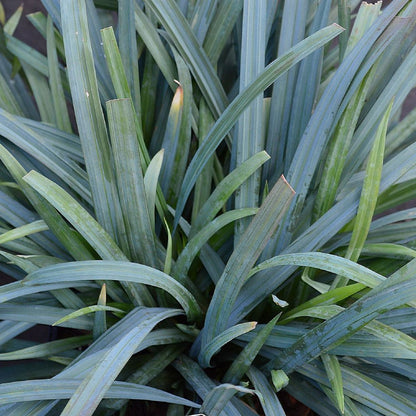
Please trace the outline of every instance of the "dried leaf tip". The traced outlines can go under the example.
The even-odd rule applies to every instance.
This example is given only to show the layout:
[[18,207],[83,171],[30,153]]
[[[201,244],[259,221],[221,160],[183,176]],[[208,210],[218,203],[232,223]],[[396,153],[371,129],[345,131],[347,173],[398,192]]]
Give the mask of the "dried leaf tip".
[[284,175],[281,175],[281,178],[290,189],[293,193],[294,194],[296,194],[296,191],[294,190],[286,179]]
[[105,282],[102,286],[99,296],[98,301],[98,305],[106,305],[106,285]]
[[179,81],[175,80],[174,81],[176,82],[178,86],[178,88],[177,88],[172,101],[172,107],[178,109],[182,107],[183,103],[183,90],[182,86]]
[[337,23],[333,23],[330,25],[336,28],[344,30],[343,31],[347,30],[345,28]]

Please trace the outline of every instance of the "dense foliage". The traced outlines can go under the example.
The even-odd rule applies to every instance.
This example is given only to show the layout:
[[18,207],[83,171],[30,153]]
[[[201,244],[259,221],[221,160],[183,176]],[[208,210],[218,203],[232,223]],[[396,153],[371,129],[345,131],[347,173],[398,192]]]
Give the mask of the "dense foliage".
[[[26,16],[47,41],[46,57],[13,36],[22,14],[22,7],[8,19],[0,12],[0,269],[11,279],[0,288],[0,361],[11,361],[0,372],[0,414],[11,415],[124,415],[130,400],[141,400],[145,414],[262,415],[285,415],[277,393],[283,390],[321,415],[416,415],[416,281],[413,277],[416,261],[416,211],[403,204],[416,198],[416,109],[405,114],[402,106],[416,82],[416,0],[392,0],[387,7],[353,0],[99,0],[41,0],[49,14],[36,13]],[[20,336],[38,324],[50,326],[50,340],[26,340]]]

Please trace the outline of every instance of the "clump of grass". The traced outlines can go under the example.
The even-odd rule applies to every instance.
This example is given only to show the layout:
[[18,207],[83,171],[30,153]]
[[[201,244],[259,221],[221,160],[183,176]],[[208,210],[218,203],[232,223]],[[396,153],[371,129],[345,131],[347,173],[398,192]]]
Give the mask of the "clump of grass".
[[[159,410],[170,416],[197,413],[208,415],[285,415],[277,394],[282,389],[321,415],[415,415],[415,312],[416,284],[413,278],[416,234],[416,211],[402,206],[416,197],[416,110],[404,115],[402,105],[416,82],[415,0],[394,0],[386,7],[353,0],[290,1],[140,0],[42,0],[49,16],[37,12],[27,17],[46,39],[47,57],[12,36],[21,16],[20,8],[7,21],[2,13],[0,69],[0,269],[15,281],[0,287],[0,361],[13,361],[0,376],[0,410],[2,414],[31,415],[124,415],[130,400],[143,400],[150,415],[153,402],[163,402]],[[68,328],[72,335],[39,342],[22,340],[19,335],[38,324]]]

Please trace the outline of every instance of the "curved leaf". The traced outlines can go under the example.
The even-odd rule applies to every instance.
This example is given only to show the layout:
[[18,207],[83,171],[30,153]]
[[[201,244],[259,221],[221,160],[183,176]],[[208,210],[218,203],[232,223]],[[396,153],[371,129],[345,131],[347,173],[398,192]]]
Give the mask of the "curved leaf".
[[118,261],[84,261],[82,262],[70,262],[63,264],[47,267],[41,269],[29,274],[23,281],[24,286],[35,286],[55,283],[58,275],[60,283],[66,283],[66,287],[76,286],[80,282],[94,280],[110,280],[140,283],[146,285],[158,287],[168,292],[179,302],[186,312],[191,320],[197,319],[201,312],[199,307],[194,298],[184,287],[171,277],[160,271],[147,266],[138,264]]
[[265,416],[285,416],[285,413],[280,403],[272,386],[267,379],[263,372],[252,366],[248,372],[248,376],[255,388],[261,404],[264,410]]
[[245,218],[257,214],[258,208],[245,208],[241,209],[229,211],[217,217],[208,224],[195,235],[189,241],[179,256],[176,262],[172,273],[181,281],[186,274],[196,256],[201,249],[215,233],[228,224],[241,218]]
[[402,305],[414,299],[416,295],[416,282],[408,279],[403,279],[398,282],[396,278],[386,282],[391,283],[387,285],[381,284],[355,303],[334,317],[319,325],[306,334],[291,347],[283,352],[280,356],[271,362],[268,366],[280,368],[287,372],[291,372],[297,367],[331,348],[342,343],[346,338],[350,337],[353,333],[375,318],[382,312]]
[[78,310],[67,315],[52,324],[54,326],[58,325],[66,321],[85,315],[92,313],[101,312],[111,312],[124,313],[126,312],[120,309],[104,305],[93,305]]
[[[204,329],[202,336],[203,349],[216,336],[225,330],[229,324],[228,321],[234,303],[238,296],[239,292],[249,276],[249,272],[273,234],[290,203],[293,197],[293,190],[283,177],[276,184],[271,191],[255,216],[229,259],[221,277],[217,284],[210,304],[207,312]],[[202,362],[209,362],[205,357]],[[206,353],[202,352],[202,356]]]
[[201,208],[196,218],[192,223],[191,231],[191,235],[193,235],[199,231],[203,226],[211,221],[232,194],[245,180],[265,163],[271,157],[263,150],[242,163],[230,173],[217,185],[215,189]]
[[148,309],[143,309],[143,315],[127,333],[105,352],[102,358],[76,388],[69,401],[60,415],[65,416],[92,415],[102,399],[111,386],[121,370],[133,354],[137,347],[156,324],[163,320],[181,313],[181,310],[157,308],[152,309]]
[[[68,379],[56,380],[32,380],[0,384],[0,404],[13,403],[21,401],[53,400],[57,398],[60,399],[68,399],[72,395],[79,385],[79,380]],[[104,395],[105,398],[124,398],[136,400],[145,400],[180,404],[191,407],[198,407],[198,404],[155,388],[117,381],[112,384]],[[92,414],[90,413],[77,413],[77,416],[81,414]]]
[[317,32],[298,44],[281,57],[277,59],[267,66],[257,79],[244,89],[225,110],[215,124],[192,160],[189,166],[184,179],[176,209],[175,224],[177,224],[184,208],[186,202],[196,180],[204,166],[227,133],[229,132],[249,103],[253,100],[277,79],[281,75],[306,56],[324,45],[344,30],[337,25],[333,25]]
[[3,361],[10,360],[31,359],[52,356],[64,351],[66,351],[86,345],[91,340],[91,336],[87,335],[83,335],[81,336],[73,337],[41,344],[13,351],[2,353],[0,353],[0,360]]
[[245,323],[238,324],[227,329],[218,335],[204,347],[203,353],[199,355],[199,360],[202,366],[206,367],[210,366],[210,361],[212,356],[226,344],[233,339],[238,337],[243,334],[252,330],[256,327],[257,322],[249,322]]

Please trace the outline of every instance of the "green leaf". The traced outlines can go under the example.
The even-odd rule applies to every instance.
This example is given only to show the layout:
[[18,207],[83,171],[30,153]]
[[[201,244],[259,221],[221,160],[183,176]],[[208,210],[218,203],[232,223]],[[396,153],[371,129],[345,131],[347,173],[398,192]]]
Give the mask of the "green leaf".
[[235,358],[224,376],[223,380],[232,384],[235,384],[239,383],[244,375],[249,369],[252,363],[276,324],[280,316],[280,314],[274,318],[258,332],[255,338],[247,344],[237,357]]
[[240,218],[243,218],[255,215],[258,211],[258,208],[247,208],[243,209],[229,211],[219,216],[214,219],[195,235],[190,239],[178,257],[171,273],[180,281],[186,282],[187,273],[193,261],[198,253],[213,235],[228,224]]
[[253,156],[237,167],[219,183],[201,208],[195,220],[192,222],[191,235],[196,234],[203,226],[208,224],[225,204],[228,199],[237,188],[252,174],[270,158],[265,151],[262,151]]
[[23,332],[27,330],[33,326],[33,324],[25,322],[18,322],[3,320],[0,324],[0,344],[2,345],[11,340]]
[[[118,50],[116,39],[112,27],[101,29],[101,35],[107,63],[116,94],[118,99],[128,98],[132,98],[132,92],[127,77],[126,72],[119,49]],[[140,161],[142,169],[145,170],[150,160],[147,147],[144,141],[140,115],[137,114],[137,110],[133,112],[133,119],[138,141],[140,156]]]
[[137,369],[128,377],[127,382],[133,382],[139,384],[147,384],[153,379],[159,375],[164,368],[165,368],[172,362],[182,353],[182,349],[179,345],[175,344],[176,345],[171,345],[164,348],[159,352],[154,354],[150,359]]
[[47,200],[72,224],[97,252],[103,259],[120,260],[124,261],[128,259],[108,234],[92,216],[72,197],[61,188],[53,182],[35,171],[30,171],[24,178],[25,182],[27,183]]
[[55,326],[60,324],[64,322],[87,314],[99,312],[111,312],[124,313],[124,311],[118,308],[116,308],[104,305],[99,305],[97,304],[80,309],[65,316],[52,324],[52,326]]
[[25,43],[12,36],[6,35],[7,43],[7,49],[21,61],[25,63],[34,70],[47,77],[49,76],[47,58],[42,54],[35,49],[29,46]]
[[164,154],[164,150],[162,149],[157,153],[156,153],[150,162],[144,176],[144,185],[149,216],[152,230],[156,229],[155,228],[155,206],[157,191],[159,176],[163,160]]
[[49,228],[43,220],[39,220],[13,229],[7,232],[0,235],[0,244],[3,244],[9,241],[13,241],[13,240],[22,238],[32,234],[48,230]]
[[351,13],[347,0],[338,0],[338,21],[341,26],[346,28],[346,31],[340,35],[339,56],[340,61],[342,61],[346,51],[349,38],[350,38],[349,33],[350,31]]
[[87,9],[85,1],[71,0],[61,3],[61,11],[62,27],[67,63],[67,68],[76,117],[87,170],[89,177],[94,207],[98,219],[103,228],[114,238],[118,235],[118,225],[117,220],[120,216],[120,208],[118,202],[115,182],[111,164],[109,142],[103,113],[99,97],[97,79],[94,64],[89,28],[89,23],[87,19]]
[[320,293],[323,293],[328,292],[329,288],[330,290],[330,285],[314,280],[311,278],[314,274],[314,270],[309,268],[305,268],[301,276],[302,281],[304,282],[313,288]]
[[177,205],[176,210],[176,225],[184,208],[187,199],[197,178],[203,169],[203,167],[227,133],[228,133],[240,116],[250,102],[254,99],[276,80],[277,78],[310,53],[322,46],[339,34],[343,29],[336,25],[332,25],[318,32],[301,42],[281,57],[277,59],[267,66],[257,79],[244,89],[225,110],[215,124],[192,160],[186,173]]
[[411,135],[414,129],[414,124],[416,116],[416,109],[413,109],[398,123],[391,128],[388,133],[386,139],[385,156],[389,156],[397,150],[402,145],[406,143]]
[[0,73],[0,99],[1,107],[12,114],[15,114],[20,116],[24,116],[24,111],[19,103],[18,98],[15,91],[13,91],[12,86],[8,80]]
[[141,120],[141,106],[140,87],[137,43],[135,25],[134,23],[135,19],[135,0],[119,0],[118,5],[118,10],[119,24],[118,28],[119,34],[119,45],[121,58],[126,74],[129,89],[131,93],[131,98],[139,120]]
[[42,136],[23,123],[21,119],[1,109],[0,110],[0,134],[6,138],[11,142],[32,156],[32,158],[37,160],[44,166],[46,171],[52,172],[56,175],[57,181],[66,183],[72,189],[88,202],[91,200],[91,196],[86,173],[75,163],[60,152],[50,145],[50,142],[44,140]]
[[167,219],[164,219],[164,223],[167,235],[168,242],[167,243],[166,251],[166,255],[163,272],[169,275],[171,271],[172,265],[172,238],[169,226],[166,220]]
[[[192,387],[198,395],[200,397],[204,400],[207,396],[216,386],[213,380],[210,379],[198,364],[185,355],[183,353],[173,364],[174,367],[181,375]],[[224,410],[231,416],[241,416],[241,413],[236,408],[233,403],[228,402]]]
[[[359,194],[358,190],[350,193],[343,198],[331,209],[322,217],[301,234],[287,249],[288,252],[295,252],[308,251],[322,247],[327,242],[349,221],[352,219],[356,212],[358,206]],[[266,272],[257,278],[251,279],[243,290],[242,295],[235,312],[238,315],[243,316],[260,302],[264,297],[264,293],[269,293],[274,290],[286,280],[294,270],[293,268],[288,268],[283,270],[278,274],[271,272]],[[401,178],[403,174],[414,166],[414,161],[409,161],[409,155],[412,152],[413,144],[407,149],[399,153],[384,165],[381,186],[382,191],[386,189]],[[260,284],[263,290],[255,296],[252,295]]]
[[311,299],[292,309],[286,314],[282,318],[281,323],[287,323],[287,321],[291,320],[294,315],[299,312],[314,306],[331,304],[335,304],[343,300],[348,298],[358,292],[364,289],[366,286],[362,284],[351,284],[344,287],[339,288],[326,291],[326,292]]
[[[48,253],[30,240],[24,237],[17,240],[15,238],[11,241],[3,243],[3,247],[8,250],[16,252],[22,255],[47,255]],[[9,232],[6,228],[1,231]]]
[[153,346],[162,346],[170,344],[179,344],[188,343],[192,342],[193,338],[179,330],[175,328],[166,328],[152,331],[152,333],[148,335],[139,348],[139,352],[140,351]]
[[[139,307],[131,311],[116,323],[109,328],[103,335],[96,340],[85,350],[68,366],[55,378],[75,378],[82,379],[93,367],[99,363],[104,352],[114,345],[128,332],[136,325],[137,321],[143,319],[143,308]],[[189,342],[189,335],[185,335],[175,328],[168,328],[164,329],[158,329],[151,332],[147,335],[137,348],[135,352],[137,353],[153,346],[162,346],[175,343]]]
[[[325,322],[320,324],[303,336],[291,347],[283,352],[275,361],[269,364],[274,367],[278,366],[288,372],[301,365],[323,352],[340,344],[347,338],[359,329],[375,318],[380,313],[402,305],[414,300],[416,288],[409,275],[409,267],[413,267],[413,260],[381,284],[343,311]],[[299,345],[303,346],[299,351]]]
[[178,147],[180,140],[180,129],[183,107],[184,92],[182,87],[179,83],[171,104],[164,134],[162,145],[164,152],[164,156],[159,179],[162,190],[166,198],[170,205],[174,205],[176,197],[173,188],[173,184],[176,180],[174,173]]
[[[62,214],[79,232],[97,253],[102,258],[108,260],[115,260],[126,261],[127,257],[125,255],[109,235],[101,226],[79,203],[56,184],[36,172],[32,171],[24,177],[25,181],[38,192]],[[144,287],[122,282],[132,299],[140,304],[152,305],[153,301],[148,290]]]
[[204,49],[207,55],[213,64],[217,62],[219,58],[239,16],[240,16],[243,5],[243,0],[237,0],[233,1],[219,2],[215,15],[207,31],[204,42]]
[[209,392],[205,398],[199,410],[202,414],[206,414],[211,416],[219,416],[226,405],[234,395],[238,393],[249,394],[253,394],[253,390],[248,389],[244,387],[230,384],[221,384]]
[[256,327],[257,322],[248,322],[246,323],[242,323],[228,328],[214,338],[204,347],[203,354],[200,354],[199,359],[201,366],[206,367],[210,367],[210,361],[213,355],[221,349],[227,343],[243,334],[252,330]]
[[57,405],[58,401],[56,400],[54,401],[32,402],[28,402],[18,403],[14,405],[4,405],[0,407],[2,411],[5,407],[7,412],[19,414],[24,414],[28,416],[38,416],[46,414],[54,410],[52,409]]
[[364,245],[361,251],[361,256],[372,256],[383,257],[399,259],[412,259],[416,257],[416,251],[411,248],[402,245],[389,243],[376,243],[372,244],[364,244]]
[[35,69],[23,62],[22,61],[22,66],[24,70],[26,76],[28,80],[41,116],[41,119],[43,122],[55,125],[56,124],[55,115],[55,111],[53,103],[52,94],[46,77]]
[[[379,191],[381,176],[383,165],[384,151],[387,126],[393,103],[391,102],[383,117],[376,134],[374,144],[369,157],[358,209],[357,216],[355,220],[351,238],[347,250],[345,257],[353,261],[357,261],[360,255],[363,246],[367,237],[376,205]],[[333,283],[333,287],[342,286],[346,284],[347,280],[337,278]]]
[[201,47],[190,26],[181,12],[175,1],[171,0],[147,0],[146,4],[156,16],[169,35],[175,47],[188,66],[214,116],[218,117],[223,111],[226,105],[227,101],[225,93],[218,77],[212,65],[204,51]]
[[336,356],[326,354],[322,354],[321,357],[323,363],[329,380],[336,399],[336,403],[339,410],[343,415],[345,411],[345,402],[343,388],[343,384],[341,372],[341,367],[338,360]]
[[150,53],[146,53],[142,79],[141,94],[141,107],[147,110],[142,112],[142,119],[143,133],[146,143],[150,142],[155,125],[156,111],[157,88],[160,71],[155,61]]
[[[267,0],[259,0],[255,2],[245,1],[243,9],[242,38],[240,64],[240,75],[239,86],[241,92],[257,78],[260,73],[264,70],[265,62],[266,36]],[[238,120],[235,137],[233,143],[233,151],[236,167],[255,154],[264,149],[265,145],[265,132],[263,116],[263,98],[260,94],[247,107]],[[235,196],[235,209],[257,207],[260,203],[259,199],[261,172],[258,170],[241,185]],[[236,222],[234,237],[236,244],[249,224],[249,219],[243,219]]]
[[114,32],[112,27],[108,27],[101,30],[101,35],[107,63],[117,98],[133,98],[126,74],[126,69],[123,64],[122,58],[119,50]]
[[144,265],[119,261],[86,261],[82,262],[70,262],[58,265],[43,268],[28,275],[23,281],[24,285],[34,286],[48,284],[53,284],[56,280],[56,275],[59,274],[60,278],[60,283],[66,282],[68,288],[83,281],[96,280],[112,280],[124,282],[132,282],[158,287],[170,293],[181,305],[189,316],[191,320],[197,319],[201,312],[200,309],[192,295],[181,285],[176,280],[160,271]]
[[[410,90],[411,77],[414,75],[412,69],[415,65],[415,46],[409,50],[409,45],[404,41],[412,29],[406,25],[402,25],[403,20],[399,18],[396,31],[393,26],[390,31],[394,35],[398,34],[393,43],[392,48],[397,54],[384,54],[378,67],[379,76],[374,81],[375,84],[381,83],[384,88],[380,94],[377,91],[378,98],[372,97],[371,101],[372,107],[364,110],[368,112],[360,125],[348,156],[346,167],[346,177],[350,177],[353,172],[357,171],[360,167],[364,165],[367,155],[370,153],[375,132],[386,109],[393,100],[392,114],[397,114]],[[396,66],[398,54],[404,55],[401,65]],[[387,80],[383,80],[385,70],[390,75]],[[414,5],[406,11],[414,10]]]
[[18,25],[22,15],[23,10],[23,6],[21,4],[5,23],[3,29],[5,33],[12,36],[14,33]]
[[88,344],[91,340],[91,336],[87,335],[81,335],[83,336],[72,337],[40,344],[25,348],[15,351],[0,353],[0,360],[3,361],[16,360],[40,358],[53,356],[63,352],[78,348]]
[[56,45],[54,29],[51,17],[48,15],[46,28],[47,42],[47,52],[49,76],[49,83],[52,96],[52,101],[55,112],[56,125],[60,129],[71,133],[72,129],[65,98],[63,86],[59,69],[59,63],[56,49]]
[[339,184],[350,144],[360,114],[371,82],[371,76],[374,72],[373,68],[366,76],[350,101],[350,105],[345,110],[337,126],[329,145],[328,155],[325,160],[324,169],[320,182],[314,208],[314,215],[316,219],[324,214],[334,203]]
[[[401,414],[405,415],[414,413],[416,409],[415,403],[399,393],[361,373],[343,365],[341,368],[342,375],[344,382],[344,391],[346,395],[352,397],[355,403],[360,403],[370,407],[374,411],[384,414]],[[321,366],[310,364],[306,364],[301,373],[309,377],[326,385],[329,384],[326,376]]]
[[[23,270],[27,273],[37,270],[38,268],[60,263],[64,261],[55,257],[39,255],[21,256],[17,256],[0,250],[0,254],[6,258],[11,264],[14,264]],[[73,309],[82,308],[85,304],[75,293],[68,289],[57,290],[51,291],[51,294],[66,308]]]
[[25,170],[7,149],[0,145],[0,158],[25,194],[25,195],[34,206],[39,214],[40,214],[49,228],[59,239],[68,251],[75,259],[80,260],[91,259],[92,256],[84,240],[71,229],[66,222],[47,201],[41,197],[22,179],[27,173]]
[[199,43],[203,44],[206,34],[210,26],[215,14],[216,10],[218,7],[218,0],[203,0],[195,4],[191,20],[191,27]]
[[[47,38],[47,17],[41,12],[34,12],[25,16],[31,23],[39,32],[44,38]],[[54,28],[54,33],[56,46],[60,56],[64,57],[65,55],[62,37],[58,30]]]
[[0,5],[0,21],[1,25],[4,25],[6,21],[6,18],[4,8],[1,2]]
[[[295,199],[287,213],[278,232],[275,236],[269,250],[272,255],[280,251],[290,243],[313,178],[326,145],[339,109],[347,91],[351,95],[355,92],[366,73],[382,52],[381,45],[385,46],[385,42],[391,42],[399,31],[388,30],[389,26],[395,24],[394,16],[406,5],[407,1],[397,1],[389,6],[382,15],[378,18],[376,23],[369,29],[365,38],[361,39],[353,50],[344,60],[330,81],[316,108],[300,141],[293,159],[288,170],[287,178],[297,193]],[[360,66],[372,46],[382,35],[374,53],[369,56],[361,70]],[[359,69],[359,76],[354,76]],[[360,156],[364,155],[363,151]]]
[[[56,399],[68,399],[76,390],[81,382],[77,379],[45,380],[31,380],[0,384],[0,404],[13,403],[21,401],[53,400]],[[144,400],[160,402],[175,403],[197,408],[198,404],[155,388],[135,384],[115,381],[104,394],[104,398],[123,398],[135,400]],[[93,414],[85,410],[86,413],[77,413],[77,415],[83,414],[88,415]]]
[[[274,81],[269,114],[266,148],[274,163],[265,166],[264,177],[273,184],[277,179],[280,174],[288,172],[286,167],[293,157],[293,151],[299,141],[298,137],[289,137],[287,134],[289,119],[296,116],[295,112],[292,113],[292,103],[295,99],[295,90],[299,65],[295,65]],[[283,5],[282,18],[278,43],[275,47],[277,50],[277,58],[281,57],[297,44],[302,41],[305,37],[308,10],[302,0],[294,0],[290,3],[286,2]],[[305,90],[300,90],[301,95],[305,94]],[[275,139],[279,136],[279,140]]]
[[278,392],[282,389],[287,386],[289,382],[289,378],[283,370],[273,370],[272,369],[271,374],[273,385],[276,391]]
[[[94,315],[93,337],[95,339],[99,338],[102,334],[106,332],[107,328],[107,323],[105,311],[97,311]],[[97,305],[102,306],[106,306],[107,298],[106,288],[106,284],[104,283],[101,288],[101,290],[98,298]]]
[[[10,320],[29,322],[46,325],[52,325],[53,323],[69,313],[73,312],[73,310],[59,307],[45,306],[41,304],[35,305],[29,304],[23,304],[7,303],[8,302],[0,304],[0,315],[1,319]],[[92,321],[90,317],[86,316],[81,316],[61,326],[85,330],[89,330],[92,329]]]
[[250,380],[253,384],[256,391],[265,414],[265,416],[284,416],[285,414],[284,410],[281,405],[272,386],[269,381],[263,373],[255,367],[251,366],[247,373]]
[[349,260],[331,254],[314,252],[316,253],[307,253],[285,254],[271,258],[259,264],[251,270],[249,276],[251,276],[260,271],[263,270],[280,265],[284,265],[295,264],[299,266],[310,267],[325,270],[332,273],[339,274],[357,282],[373,288],[385,280],[385,277],[367,268]]
[[[206,165],[200,176],[197,180],[195,185],[192,212],[192,218],[191,223],[195,223],[197,216],[203,204],[207,201],[211,194],[211,187],[214,177],[214,157],[209,158],[211,159]],[[207,106],[204,100],[200,101],[199,109],[198,142],[202,143],[208,133],[214,122],[212,115]]]
[[[192,87],[192,79],[188,68],[183,60],[175,50],[173,50],[175,59],[178,69],[180,95],[181,95],[179,108],[180,112],[178,130],[176,134],[170,137],[170,143],[165,146],[166,134],[162,145],[165,149],[164,163],[169,164],[172,159],[170,173],[175,180],[170,181],[168,190],[166,194],[166,199],[172,206],[176,205],[181,185],[186,169],[190,149],[192,132],[191,132],[193,100]],[[161,176],[163,171],[163,165],[162,167]]]
[[[250,270],[257,260],[268,241],[276,229],[293,196],[293,191],[289,184],[282,177],[272,189],[255,216],[228,261],[220,280],[217,284],[210,304],[207,312],[202,339],[203,348],[219,334],[227,328],[228,321],[232,308],[241,288],[246,281]],[[202,349],[201,358],[204,362],[208,362],[205,353]]]
[[[134,371],[134,373],[129,376],[126,381],[132,383],[145,385],[155,378],[184,351],[183,349],[177,345],[173,345],[163,348],[161,351],[154,354],[142,365]],[[118,400],[106,401],[105,405],[114,409],[119,409],[128,402],[125,398],[124,400]]]
[[[271,122],[280,124],[280,130],[278,134],[282,136],[278,142],[284,142],[284,151],[284,164],[279,166],[275,174],[269,177],[272,183],[276,180],[277,171],[283,168],[286,173],[302,137],[306,129],[316,104],[319,84],[322,73],[322,61],[324,50],[320,49],[308,56],[298,65],[299,69],[295,68],[288,72],[287,77],[286,97],[280,94],[280,90],[286,88],[283,79],[277,82],[274,87],[281,87],[275,89],[272,99]],[[331,0],[324,0],[318,4],[312,21],[307,26],[307,14],[302,1],[298,1],[296,11],[287,4],[288,12],[292,17],[288,24],[281,28],[281,39],[287,38],[286,32],[294,31],[293,38],[286,48],[291,47],[306,36],[314,33],[328,25],[328,16],[331,5]],[[279,114],[274,113],[273,101],[275,97],[278,103],[284,97],[282,119],[279,121]],[[268,146],[271,140],[272,147],[276,131],[269,128]],[[277,156],[280,160],[283,155],[270,153],[273,159]],[[279,41],[279,54],[285,52]],[[340,36],[348,36],[346,29]]]
[[[0,303],[3,303],[19,297],[41,292],[44,291],[48,291],[66,288],[72,286],[67,282],[61,282],[50,284],[35,286],[30,286],[25,285],[22,281],[18,281],[4,285],[0,287]],[[80,283],[79,287],[90,287],[96,288],[96,284],[86,283]],[[124,301],[123,297],[119,298],[115,298],[122,302]]]
[[135,27],[141,39],[142,39],[146,46],[166,80],[172,90],[176,89],[175,79],[177,79],[175,66],[173,60],[170,56],[157,31],[157,29],[152,22],[141,9],[138,4],[136,4],[135,13]]
[[92,415],[94,411],[118,375],[121,370],[133,354],[136,348],[157,323],[170,317],[177,315],[180,311],[173,309],[144,309],[142,318],[137,321],[134,327],[105,352],[101,360],[95,367],[82,381],[77,387],[61,414],[63,416],[73,416],[82,414],[86,415]]
[[24,118],[20,120],[24,123],[23,124],[33,130],[37,134],[42,136],[44,141],[61,152],[63,153],[71,159],[81,163],[83,162],[83,156],[79,137],[73,134],[70,134],[50,125],[45,124],[34,120]]
[[[366,325],[363,330],[376,336],[377,337],[387,340],[406,350],[410,353],[412,352],[416,353],[416,341],[408,335],[389,326],[374,320]],[[322,319],[328,319],[336,315],[345,309],[336,305],[325,305],[303,310],[292,315],[291,318],[299,317],[301,316],[316,317]]]
[[353,49],[358,42],[364,35],[369,28],[374,22],[380,13],[381,8],[382,4],[378,2],[374,4],[366,3],[361,3],[354,25],[348,40],[347,48],[345,52],[346,56]]
[[117,181],[123,220],[126,228],[127,244],[132,260],[155,267],[157,266],[155,238],[148,209],[147,199],[141,167],[141,161],[134,121],[135,117],[132,103],[130,99],[120,99],[107,102],[107,109],[112,148],[114,157]]
[[339,413],[332,403],[328,400],[327,396],[323,393],[321,388],[313,381],[306,377],[303,377],[297,374],[293,374],[290,378],[291,380],[290,384],[286,387],[286,391],[297,400],[301,400],[306,406],[312,409],[319,414],[326,414],[335,416],[339,416]]

